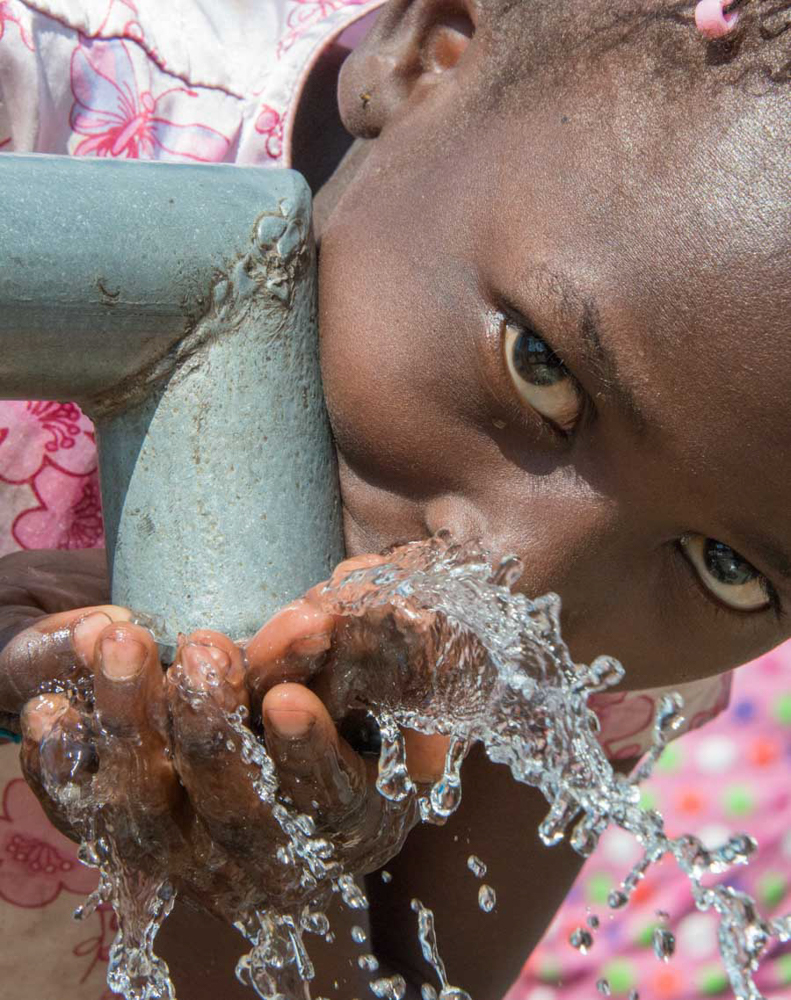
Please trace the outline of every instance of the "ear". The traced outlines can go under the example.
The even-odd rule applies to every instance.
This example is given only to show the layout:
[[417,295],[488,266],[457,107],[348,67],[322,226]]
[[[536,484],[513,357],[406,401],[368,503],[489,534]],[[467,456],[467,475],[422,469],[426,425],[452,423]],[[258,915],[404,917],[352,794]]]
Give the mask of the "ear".
[[357,138],[374,138],[382,131],[389,119],[408,103],[419,101],[437,85],[448,79],[462,58],[475,33],[475,11],[471,0],[392,0],[381,12],[369,34],[345,62],[340,74],[338,94],[341,117],[345,128]]

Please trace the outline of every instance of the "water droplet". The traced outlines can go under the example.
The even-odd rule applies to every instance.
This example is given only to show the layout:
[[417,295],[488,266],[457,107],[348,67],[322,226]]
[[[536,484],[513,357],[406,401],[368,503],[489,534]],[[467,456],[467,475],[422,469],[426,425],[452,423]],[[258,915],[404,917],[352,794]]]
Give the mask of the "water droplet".
[[367,898],[356,882],[352,875],[346,874],[341,876],[336,880],[335,885],[336,890],[340,892],[342,900],[347,907],[354,910],[363,909],[367,909],[369,904]]
[[600,924],[600,921],[598,916],[594,914],[590,914],[587,918],[587,923],[590,928],[595,930],[599,928]]
[[610,908],[615,909],[619,909],[625,906],[628,902],[628,897],[622,890],[614,890],[609,893],[607,901]]
[[301,928],[309,933],[324,937],[327,935],[330,929],[330,923],[326,913],[320,910],[312,911],[305,907],[301,919]]
[[600,978],[596,983],[596,987],[599,993],[605,996],[610,996],[612,991],[609,981],[604,978]]
[[403,1000],[406,994],[406,983],[402,976],[396,975],[392,977],[379,979],[370,983],[369,987],[376,997],[382,1000]]
[[386,870],[382,870],[380,874],[381,881],[386,884],[392,883],[392,874]]
[[449,817],[460,805],[462,792],[461,785],[461,767],[469,746],[468,740],[452,736],[446,757],[444,771],[442,777],[432,786],[429,797],[430,810],[432,818],[443,820]]
[[675,954],[676,942],[675,936],[668,930],[663,928],[656,928],[653,933],[652,940],[652,945],[654,953],[658,959],[666,962]]
[[635,989],[630,989],[628,996],[628,1000],[640,1000],[639,992]]
[[374,972],[378,970],[379,966],[379,962],[373,954],[368,953],[358,956],[357,963],[362,970],[370,972]]
[[579,951],[584,955],[588,952],[593,945],[593,937],[589,931],[584,928],[577,928],[571,934],[569,938],[570,945]]
[[381,744],[379,760],[379,771],[375,787],[383,797],[394,802],[401,802],[416,790],[407,770],[405,745],[403,737],[392,715],[381,713],[376,717],[381,736]]
[[481,859],[474,855],[470,855],[467,861],[468,868],[478,879],[485,877],[487,871],[487,867]]
[[485,884],[480,887],[478,895],[478,903],[479,907],[483,912],[488,913],[492,912],[496,905],[496,894],[494,889]]
[[351,928],[351,936],[353,941],[358,944],[363,944],[367,939],[366,931],[361,926],[356,925]]
[[437,991],[430,983],[424,983],[421,988],[421,1000],[437,1000]]

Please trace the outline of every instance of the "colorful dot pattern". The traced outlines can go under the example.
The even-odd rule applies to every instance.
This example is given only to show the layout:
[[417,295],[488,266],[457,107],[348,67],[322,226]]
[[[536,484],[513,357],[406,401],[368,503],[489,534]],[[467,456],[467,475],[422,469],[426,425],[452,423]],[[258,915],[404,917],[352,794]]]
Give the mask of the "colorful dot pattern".
[[[781,648],[736,671],[730,708],[711,723],[682,737],[666,749],[640,800],[644,807],[661,809],[670,833],[693,832],[708,846],[716,846],[731,834],[744,831],[757,838],[760,848],[747,867],[735,868],[720,879],[754,896],[766,916],[791,913],[791,642]],[[616,887],[636,858],[634,843],[620,831],[608,831],[595,855],[588,861],[567,899],[506,1000],[591,1000],[597,996],[596,981],[607,978],[613,998],[627,998],[633,989],[645,1000],[731,1000],[732,994],[717,954],[717,917],[695,910],[685,879],[671,861],[664,861],[648,874],[629,906],[611,916],[606,906],[607,893]],[[756,979],[767,1000],[791,999],[791,944],[773,948]],[[603,917],[593,948],[584,957],[568,944],[567,927],[582,925],[591,912]],[[676,936],[676,952],[668,962],[660,962],[652,952],[652,931],[661,924]]]

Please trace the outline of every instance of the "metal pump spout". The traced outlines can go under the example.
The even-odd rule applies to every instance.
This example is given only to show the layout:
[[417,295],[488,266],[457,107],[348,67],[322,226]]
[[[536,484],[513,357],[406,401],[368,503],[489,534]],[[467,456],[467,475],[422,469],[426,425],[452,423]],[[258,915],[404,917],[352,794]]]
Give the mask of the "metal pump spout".
[[343,553],[335,461],[320,384],[316,316],[315,256],[310,228],[310,193],[297,172],[230,166],[83,160],[68,157],[3,154],[0,158],[0,398],[74,400],[96,422],[105,528],[114,602],[157,617],[166,636],[210,626],[238,638],[250,634],[279,607],[328,575]]

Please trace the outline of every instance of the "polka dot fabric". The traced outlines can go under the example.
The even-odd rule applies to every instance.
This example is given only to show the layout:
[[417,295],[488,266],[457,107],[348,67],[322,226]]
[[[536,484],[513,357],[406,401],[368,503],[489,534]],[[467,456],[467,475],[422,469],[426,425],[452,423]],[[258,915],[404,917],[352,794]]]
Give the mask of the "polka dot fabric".
[[[764,915],[777,916],[791,911],[791,642],[736,672],[730,708],[713,722],[668,746],[643,794],[644,806],[660,808],[670,833],[694,832],[708,847],[720,844],[729,834],[744,831],[755,837],[760,847],[748,866],[734,869],[720,879],[756,897]],[[605,834],[599,849],[583,869],[566,902],[526,966],[521,979],[508,995],[508,1000],[594,1000],[597,980],[607,978],[613,997],[627,997],[635,989],[642,1000],[701,1000],[733,997],[718,957],[716,917],[695,910],[685,878],[669,859],[650,871],[626,909],[615,913],[607,909],[606,898],[640,854],[640,848],[623,831],[613,830]],[[774,948],[756,978],[767,999],[778,1000],[791,998],[791,945]],[[588,955],[582,955],[568,944],[569,935],[593,914],[601,921]],[[675,955],[664,963],[653,956],[652,935],[657,926],[665,926],[676,936]]]

